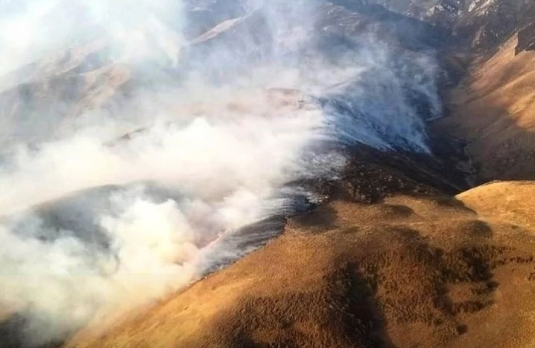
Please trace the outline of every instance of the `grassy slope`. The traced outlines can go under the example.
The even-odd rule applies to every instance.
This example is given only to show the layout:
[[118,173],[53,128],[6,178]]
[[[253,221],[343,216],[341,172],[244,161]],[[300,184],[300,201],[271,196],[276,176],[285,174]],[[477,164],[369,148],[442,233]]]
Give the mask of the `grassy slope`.
[[484,181],[491,179],[511,180],[522,179],[526,180],[535,179],[535,52],[525,52],[515,55],[516,38],[508,41],[491,59],[475,64],[471,73],[457,88],[451,95],[452,116],[440,122],[452,130],[455,135],[467,141],[468,145],[467,149],[479,170],[479,180]]
[[[308,347],[523,347],[535,343],[533,320],[535,312],[534,249],[533,224],[527,223],[521,214],[516,217],[495,212],[503,198],[501,192],[506,189],[513,202],[532,200],[535,183],[488,185],[460,195],[459,199],[399,196],[385,199],[383,203],[372,205],[335,201],[297,219],[290,221],[284,235],[226,269],[210,276],[132,319],[119,324],[102,336],[84,332],[73,338],[67,347]],[[484,207],[476,203],[485,198]]]

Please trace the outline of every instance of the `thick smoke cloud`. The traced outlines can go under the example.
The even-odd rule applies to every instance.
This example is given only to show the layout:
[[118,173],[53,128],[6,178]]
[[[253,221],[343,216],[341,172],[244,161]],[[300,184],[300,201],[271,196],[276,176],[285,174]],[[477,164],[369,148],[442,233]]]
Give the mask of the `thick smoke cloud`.
[[[183,287],[222,262],[235,259],[258,245],[227,242],[247,225],[296,210],[296,197],[314,201],[312,194],[289,184],[307,178],[334,177],[344,163],[344,156],[323,145],[334,142],[346,147],[362,143],[381,149],[429,152],[425,131],[425,119],[413,104],[420,100],[429,118],[441,114],[434,79],[434,60],[427,55],[397,56],[386,46],[367,36],[351,38],[348,45],[337,28],[319,27],[315,18],[322,12],[315,2],[245,2],[224,17],[224,1],[217,2],[221,9],[205,22],[222,23],[202,35],[192,35],[193,20],[203,10],[203,4],[168,0],[131,2],[127,0],[26,1],[16,4],[0,3],[7,13],[0,21],[0,84],[5,91],[0,100],[12,101],[18,87],[39,85],[48,79],[65,83],[78,80],[98,86],[112,83],[116,70],[126,70],[128,93],[114,91],[125,87],[121,83],[102,94],[113,101],[93,108],[85,106],[86,88],[68,98],[49,87],[44,92],[57,97],[48,99],[26,87],[24,95],[30,94],[33,108],[1,106],[5,149],[0,155],[0,311],[18,313],[26,319],[22,333],[28,346],[60,340],[89,323],[103,324],[106,318],[135,308]],[[88,45],[98,48],[94,65],[80,61],[64,54]]]
[[[240,116],[219,114],[222,120],[196,117],[182,126],[165,124],[157,126],[123,144],[104,145],[92,138],[77,137],[43,145],[37,152],[21,151],[0,175],[0,186],[4,193],[0,210],[8,216],[0,229],[3,248],[0,281],[3,291],[0,302],[31,314],[30,330],[45,339],[55,339],[87,322],[102,310],[111,311],[126,306],[132,306],[163,295],[196,279],[208,266],[204,249],[234,230],[285,209],[286,201],[272,198],[285,183],[304,176],[322,175],[323,168],[303,162],[302,153],[317,136],[315,132],[321,125],[321,114],[316,110],[296,112],[290,110],[272,118],[250,112]],[[239,256],[241,251],[226,250]],[[39,326],[51,322],[56,326]]]

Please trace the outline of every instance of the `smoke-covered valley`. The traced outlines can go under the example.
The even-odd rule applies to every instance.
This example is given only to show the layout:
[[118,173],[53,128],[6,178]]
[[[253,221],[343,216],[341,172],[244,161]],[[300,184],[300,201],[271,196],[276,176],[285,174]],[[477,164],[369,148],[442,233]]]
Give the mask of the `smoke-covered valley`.
[[[443,115],[438,81],[444,72],[436,56],[442,33],[419,22],[375,18],[329,2],[317,1],[236,3],[228,1],[203,2],[171,1],[55,1],[0,2],[0,147],[0,311],[17,316],[18,343],[31,346],[61,341],[83,326],[97,324],[158,299],[203,277],[206,273],[240,258],[281,231],[280,219],[308,210],[326,199],[311,183],[338,180],[354,152],[391,153],[418,161],[436,158],[427,123]],[[398,37],[402,29],[415,35]],[[441,169],[433,166],[426,173]]]

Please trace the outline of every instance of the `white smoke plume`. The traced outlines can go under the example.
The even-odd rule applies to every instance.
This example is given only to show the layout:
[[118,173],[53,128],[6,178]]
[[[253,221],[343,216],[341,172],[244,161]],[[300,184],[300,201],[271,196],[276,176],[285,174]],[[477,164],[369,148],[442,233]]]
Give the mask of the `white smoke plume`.
[[[0,21],[0,51],[2,58],[0,74],[4,74],[22,66],[52,54],[66,50],[89,40],[101,38],[111,41],[118,55],[115,59],[142,60],[150,56],[155,56],[154,51],[171,61],[176,62],[178,50],[183,43],[180,29],[184,22],[181,1],[163,0],[156,1],[140,0],[134,4],[127,0],[100,0],[96,1],[84,0],[67,1],[63,0],[26,0],[14,2],[4,0],[0,4],[3,11]],[[175,24],[173,30],[168,27],[171,23]]]
[[[82,93],[93,93],[86,85],[101,87],[94,81],[104,69],[126,68],[135,92],[117,97],[118,103],[60,116],[55,115],[71,104],[83,104],[85,95],[75,96],[75,100],[47,99],[36,103],[33,89],[28,86],[36,109],[13,114],[11,106],[0,105],[0,124],[5,125],[0,137],[7,150],[0,154],[0,309],[24,316],[23,343],[30,346],[61,340],[88,323],[150,302],[194,281],[220,260],[236,259],[249,249],[223,247],[218,243],[245,226],[287,211],[298,191],[287,186],[300,179],[334,175],[344,163],[343,156],[318,150],[326,140],[340,139],[343,143],[363,142],[378,148],[404,147],[419,152],[427,152],[425,125],[401,93],[406,86],[427,96],[433,113],[439,113],[431,61],[421,56],[415,66],[427,68],[417,74],[388,67],[391,53],[383,46],[362,39],[359,50],[342,51],[335,62],[307,51],[314,40],[314,7],[302,1],[291,4],[277,1],[269,6],[260,2],[244,2],[240,17],[218,18],[230,21],[203,36],[186,39],[184,33],[190,19],[185,8],[191,4],[182,1],[78,0],[28,0],[15,3],[0,0],[5,14],[0,20],[0,88],[16,96],[10,89],[66,77],[83,80]],[[94,70],[76,72],[77,57],[55,62],[66,53],[95,42],[106,49]],[[336,109],[339,104],[356,113],[357,119]],[[211,40],[220,35],[237,35],[235,39]],[[112,89],[101,94],[109,97],[119,93]],[[43,94],[56,92],[47,84]]]
[[[219,239],[241,227],[262,219],[284,208],[285,200],[270,200],[285,183],[323,170],[301,160],[302,154],[319,136],[322,118],[317,110],[289,110],[277,116],[269,117],[252,112],[245,115],[219,114],[219,118],[193,117],[182,126],[165,124],[158,125],[128,141],[114,145],[104,145],[96,139],[79,136],[43,145],[37,152],[19,151],[8,167],[0,173],[0,188],[3,192],[0,209],[7,220],[0,225],[1,255],[0,285],[2,289],[0,304],[30,313],[29,336],[47,340],[56,339],[81,326],[102,310],[109,311],[125,305],[132,306],[159,297],[196,279],[204,270],[204,250]],[[167,193],[163,197],[146,192],[147,184]],[[98,195],[94,198],[91,188],[98,188]],[[227,250],[238,255],[240,251]]]

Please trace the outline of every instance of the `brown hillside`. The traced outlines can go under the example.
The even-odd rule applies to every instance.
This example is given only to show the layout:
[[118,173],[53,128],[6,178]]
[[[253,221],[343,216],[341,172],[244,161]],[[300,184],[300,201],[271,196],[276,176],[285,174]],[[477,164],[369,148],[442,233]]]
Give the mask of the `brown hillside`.
[[[504,188],[505,183],[483,187],[459,196],[469,205],[475,193],[485,196],[487,204],[473,208],[494,218],[481,220],[476,213],[454,199],[399,196],[384,199],[383,203],[372,205],[335,201],[299,218],[289,221],[284,235],[226,269],[210,276],[161,303],[134,319],[118,325],[101,337],[85,331],[73,338],[67,347],[290,347],[526,347],[534,343],[535,280],[535,237],[528,224],[510,224],[509,218],[492,212],[502,199],[496,192]],[[519,200],[528,199],[535,183],[508,185],[510,196]]]
[[452,94],[451,99],[452,116],[440,122],[446,125],[457,136],[465,140],[468,145],[467,149],[479,170],[479,179],[483,182],[492,179],[508,180],[527,179],[535,179],[535,52],[527,51],[514,55],[518,39],[512,38],[491,59],[476,64],[471,72]]
[[533,213],[533,208],[535,205],[535,186],[533,182],[495,182],[472,189],[457,196],[464,204],[475,211],[482,217],[486,219],[506,221],[510,223],[530,228],[535,228],[535,217]]

